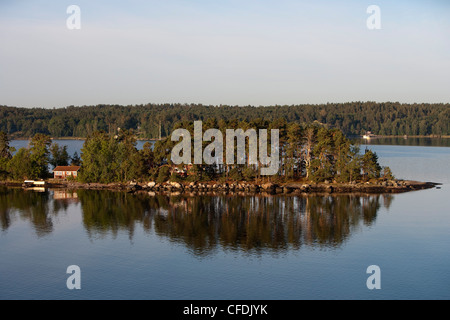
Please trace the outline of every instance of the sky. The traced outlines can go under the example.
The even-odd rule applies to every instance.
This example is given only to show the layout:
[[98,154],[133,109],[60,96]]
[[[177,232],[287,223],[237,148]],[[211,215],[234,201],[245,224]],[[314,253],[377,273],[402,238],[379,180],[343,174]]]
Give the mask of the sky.
[[[92,0],[86,1],[0,0],[0,105],[51,108],[104,104],[136,105],[150,103],[200,103],[210,105],[252,105],[256,106],[335,103],[362,101],[416,103],[450,103],[450,0],[390,0],[333,0],[186,0],[142,1]],[[366,11],[371,4],[380,7],[381,29],[369,29],[366,22],[373,15]],[[80,29],[69,29],[66,22],[71,15],[66,9],[72,4],[80,8]]]

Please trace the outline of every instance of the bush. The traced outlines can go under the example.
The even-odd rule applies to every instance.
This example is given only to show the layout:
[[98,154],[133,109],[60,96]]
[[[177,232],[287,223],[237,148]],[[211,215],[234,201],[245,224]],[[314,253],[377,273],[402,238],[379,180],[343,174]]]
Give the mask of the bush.
[[280,175],[279,173],[276,174],[270,177],[270,181],[273,183],[281,183],[285,182],[285,177]]
[[234,181],[242,181],[243,179],[242,175],[239,168],[233,168],[229,173],[229,178]]
[[77,181],[77,178],[73,177],[75,176],[69,175],[71,176],[67,176],[67,178],[66,178],[68,182],[73,182]]
[[391,169],[388,167],[383,167],[382,172],[382,178],[386,180],[394,180],[395,178],[393,174],[392,173]]
[[228,179],[224,176],[222,178],[221,176],[218,180],[219,183],[222,184],[226,183]]
[[170,169],[168,166],[165,166],[161,167],[158,173],[158,176],[156,180],[157,183],[162,183],[166,182],[169,178],[170,176]]
[[330,180],[334,177],[325,169],[317,169],[312,173],[310,178],[311,180],[312,181],[316,183],[323,182],[326,180]]
[[154,181],[156,180],[158,176],[159,168],[155,167],[156,168],[153,168],[148,171],[149,177],[150,180]]
[[183,180],[181,176],[180,178],[180,175],[175,172],[172,172],[172,173],[170,177],[169,181],[174,182],[182,182]]
[[199,182],[200,180],[200,179],[197,175],[191,174],[193,175],[188,175],[186,179],[187,182]]
[[242,174],[246,181],[252,181],[254,180],[256,176],[256,171],[252,168],[248,167],[243,170]]

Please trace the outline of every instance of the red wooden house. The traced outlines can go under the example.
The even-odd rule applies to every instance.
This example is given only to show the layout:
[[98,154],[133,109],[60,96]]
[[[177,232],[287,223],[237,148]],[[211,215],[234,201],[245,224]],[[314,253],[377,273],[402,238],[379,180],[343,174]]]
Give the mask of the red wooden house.
[[70,176],[76,178],[81,167],[79,166],[57,166],[53,171],[55,180],[56,179],[65,179]]

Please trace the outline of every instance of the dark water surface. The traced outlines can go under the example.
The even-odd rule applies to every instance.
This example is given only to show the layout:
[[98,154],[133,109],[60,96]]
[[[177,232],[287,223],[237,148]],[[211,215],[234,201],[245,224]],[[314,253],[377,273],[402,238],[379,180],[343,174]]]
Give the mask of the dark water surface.
[[[324,299],[450,299],[450,293],[450,188],[450,147],[369,145],[379,156],[382,165],[390,165],[396,177],[444,183],[441,188],[393,195],[288,196],[190,195],[132,195],[124,193],[103,191],[24,191],[20,189],[0,189],[0,299]],[[368,291],[366,268],[377,264],[381,269],[381,290]],[[67,290],[68,265],[78,265],[81,269],[82,290]]]

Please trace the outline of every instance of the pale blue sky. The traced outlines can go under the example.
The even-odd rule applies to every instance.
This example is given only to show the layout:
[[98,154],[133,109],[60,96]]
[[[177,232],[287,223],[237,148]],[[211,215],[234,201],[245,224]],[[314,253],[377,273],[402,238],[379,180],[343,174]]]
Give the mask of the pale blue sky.
[[[171,103],[190,103],[244,105],[272,105],[358,101],[450,102],[450,1],[356,1],[232,0],[138,1],[32,1],[0,0],[0,104],[24,107],[62,107],[70,105]],[[71,3],[81,7],[81,30],[68,30],[66,26],[67,8]],[[373,3],[381,8],[381,30],[367,30],[367,7]]]

